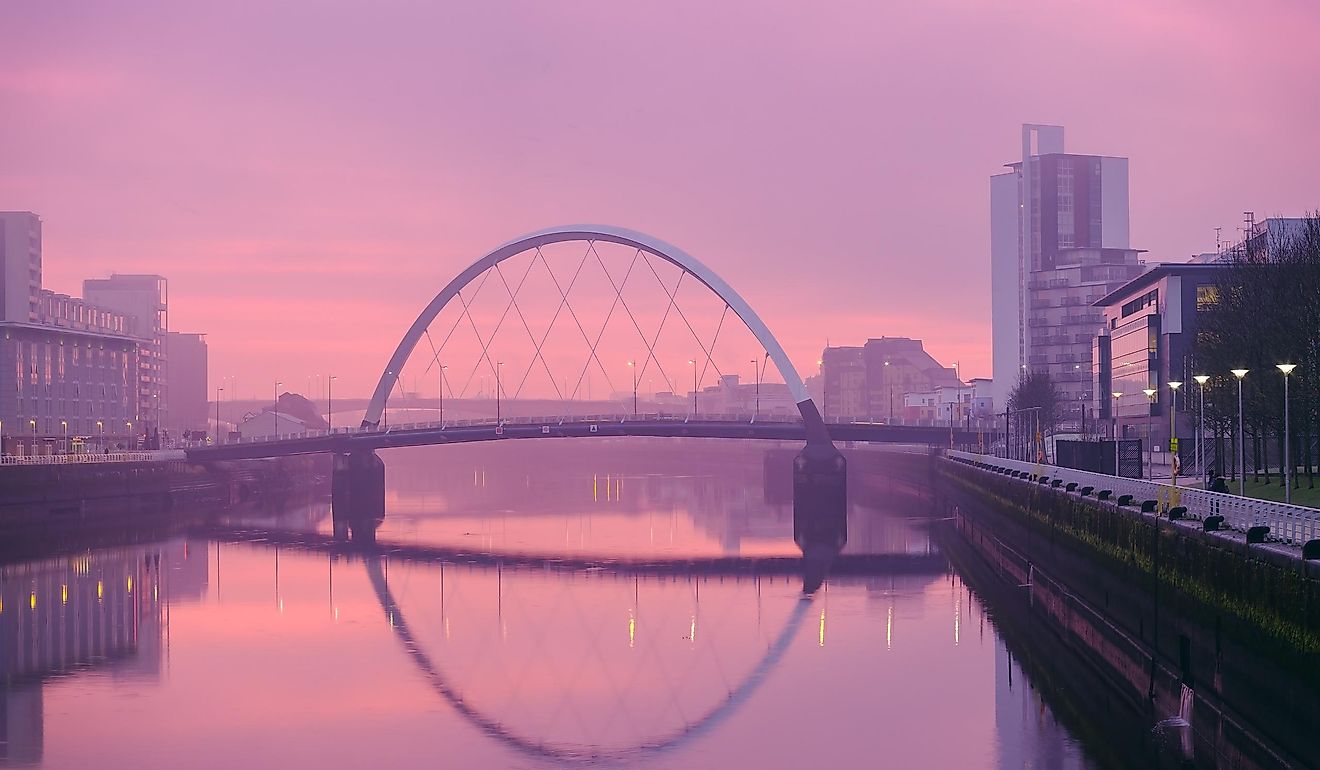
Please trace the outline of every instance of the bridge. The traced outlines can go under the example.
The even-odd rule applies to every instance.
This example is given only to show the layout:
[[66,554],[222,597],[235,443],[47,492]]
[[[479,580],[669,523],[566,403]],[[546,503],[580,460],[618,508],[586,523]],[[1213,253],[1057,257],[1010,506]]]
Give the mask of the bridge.
[[[447,423],[434,422],[402,424],[384,428],[377,426],[310,432],[273,439],[259,438],[185,450],[189,461],[237,460],[320,453],[335,453],[513,439],[635,437],[754,439],[781,441],[806,441],[807,433],[802,420],[754,419],[733,415],[612,414],[608,415],[520,417]],[[831,441],[961,446],[974,445],[986,434],[960,427],[893,425],[875,422],[826,422],[824,426]]]
[[[833,441],[882,441],[947,445],[971,442],[968,433],[955,428],[826,423],[781,344],[753,308],[719,275],[687,252],[650,235],[612,226],[577,225],[549,228],[514,239],[483,255],[446,284],[414,319],[387,362],[357,429],[188,450],[194,461],[245,459],[333,452],[335,517],[351,521],[354,535],[369,536],[384,515],[384,464],[375,453],[378,449],[510,439],[642,436],[732,438],[804,442],[793,468],[798,545],[815,542],[825,554],[837,554],[846,539],[846,462]],[[613,394],[631,385],[634,415],[506,419],[500,405],[524,396],[556,399],[568,404],[591,392],[594,376],[600,376]],[[723,388],[738,382],[734,372],[750,360],[755,372],[755,404],[751,419],[707,415],[698,410],[703,380],[713,373]],[[411,369],[415,390],[419,378],[437,383],[439,421],[431,424],[387,425],[389,399]],[[691,411],[681,417],[637,413],[639,385],[659,379],[664,393],[680,392],[673,362],[685,360],[691,368]],[[475,385],[489,402],[488,383],[493,383],[495,413],[492,418],[453,424],[443,418],[445,397],[464,399]],[[797,415],[759,419],[762,386],[772,362]],[[581,348],[583,356],[563,358],[569,347]],[[424,340],[431,353],[415,355]],[[461,372],[456,381],[447,375],[451,367]],[[711,312],[692,312],[691,301]],[[567,260],[557,273],[551,260]],[[539,302],[545,305],[540,316],[531,308]]]

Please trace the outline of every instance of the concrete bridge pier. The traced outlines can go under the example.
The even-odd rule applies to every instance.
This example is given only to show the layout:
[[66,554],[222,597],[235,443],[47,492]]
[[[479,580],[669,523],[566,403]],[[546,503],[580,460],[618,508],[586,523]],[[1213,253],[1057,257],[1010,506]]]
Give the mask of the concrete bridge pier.
[[383,461],[372,450],[360,450],[334,455],[332,478],[332,514],[335,536],[341,539],[350,538],[357,542],[374,542],[376,530],[385,516],[385,467]]
[[846,459],[831,443],[809,443],[794,460],[793,469],[794,499],[794,539],[803,552],[803,593],[812,593],[822,585],[835,558],[847,542],[847,502]]

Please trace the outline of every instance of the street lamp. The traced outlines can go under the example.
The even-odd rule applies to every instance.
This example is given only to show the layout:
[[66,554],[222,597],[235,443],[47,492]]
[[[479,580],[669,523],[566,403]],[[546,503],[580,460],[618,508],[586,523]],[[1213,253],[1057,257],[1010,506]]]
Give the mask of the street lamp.
[[1153,481],[1153,406],[1158,390],[1153,388],[1147,388],[1142,391],[1147,396],[1150,406],[1148,407],[1147,434],[1147,439],[1148,471],[1147,478]]
[[629,360],[627,363],[630,369],[630,373],[632,374],[633,396],[634,416],[638,416],[638,377],[634,360]]
[[1239,414],[1237,435],[1238,439],[1238,456],[1239,496],[1245,496],[1245,457],[1243,427],[1243,410],[1242,381],[1249,371],[1248,369],[1232,369],[1232,373],[1237,379],[1238,400]]
[[[104,443],[104,426],[102,420],[97,420],[96,424],[97,424],[99,436],[99,442],[101,446],[103,453],[105,448]],[[1,422],[0,426],[2,426]]]
[[66,455],[69,451],[68,436],[68,425],[67,420],[61,420],[64,438],[63,451]]
[[759,415],[759,392],[760,384],[764,369],[764,364],[759,362],[755,358],[750,361],[753,365],[755,378],[755,392],[754,421]]
[[30,420],[30,425],[32,432],[32,454],[34,455],[38,454],[37,449],[38,445],[37,438],[37,422],[34,418]]
[[[125,424],[129,442],[130,443],[129,450],[136,449],[133,431],[133,426],[132,421],[126,421]],[[34,427],[34,435],[35,433],[35,425]]]
[[695,359],[690,359],[688,364],[692,365],[694,387],[693,388],[693,416],[695,419],[697,412],[697,396],[698,384],[696,364]]
[[448,365],[439,365],[439,386],[440,390],[439,395],[439,416],[442,428],[444,425],[444,398],[445,374]]
[[1118,416],[1117,412],[1119,400],[1123,394],[1119,391],[1113,391],[1111,394],[1114,400],[1114,406],[1112,416],[1115,466],[1114,473],[1115,476],[1121,476],[1120,467],[1120,463],[1119,442],[1117,433],[1118,421]]
[[501,425],[501,381],[500,374],[504,363],[501,361],[496,364],[496,406],[497,410],[496,417],[496,423],[497,427]]
[[1171,479],[1172,486],[1177,486],[1177,477],[1179,468],[1175,419],[1177,403],[1176,399],[1178,388],[1184,383],[1180,381],[1169,381],[1168,384],[1171,390],[1170,429]]
[[326,383],[327,385],[327,424],[329,432],[333,434],[333,395],[332,390],[334,381],[337,380],[337,376],[332,375],[327,377]]
[[215,442],[217,446],[221,443],[220,424],[220,408],[221,398],[224,391],[223,387],[217,387],[216,410],[216,422],[215,433],[216,437]]
[[278,440],[279,434],[278,420],[279,416],[278,409],[278,405],[279,389],[283,383],[276,380],[274,390],[273,423],[273,437]]
[[1204,394],[1205,386],[1209,379],[1209,375],[1195,375],[1193,378],[1199,386],[1199,405],[1197,425],[1196,466],[1198,472],[1203,480],[1203,488],[1207,477],[1204,465],[1205,458],[1203,446],[1204,440]]
[[1284,461],[1285,471],[1284,475],[1285,487],[1285,503],[1291,504],[1291,475],[1289,421],[1289,403],[1288,392],[1289,376],[1296,367],[1296,364],[1277,364],[1276,368],[1284,374]]

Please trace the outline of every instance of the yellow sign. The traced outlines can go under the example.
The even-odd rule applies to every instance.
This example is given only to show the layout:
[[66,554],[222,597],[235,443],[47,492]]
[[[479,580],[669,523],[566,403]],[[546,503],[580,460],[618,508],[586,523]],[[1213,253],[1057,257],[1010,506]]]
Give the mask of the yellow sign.
[[1169,451],[1174,453],[1178,452],[1179,446],[1179,439],[1175,437],[1170,439],[1170,447]]

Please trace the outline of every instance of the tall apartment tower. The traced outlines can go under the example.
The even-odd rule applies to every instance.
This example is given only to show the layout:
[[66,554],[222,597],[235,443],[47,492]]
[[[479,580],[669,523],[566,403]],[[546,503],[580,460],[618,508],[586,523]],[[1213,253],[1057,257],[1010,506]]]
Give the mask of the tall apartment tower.
[[1064,127],[1028,124],[1022,127],[1021,160],[1007,165],[1009,171],[990,177],[991,225],[993,372],[996,405],[1006,405],[1012,389],[1026,370],[1049,371],[1063,397],[1061,430],[1081,429],[1097,405],[1091,373],[1092,340],[1103,323],[1103,313],[1091,305],[1145,270],[1138,251],[1129,247],[1128,160],[1120,157],[1069,154],[1064,151]]
[[37,321],[38,301],[42,283],[42,267],[41,220],[32,212],[17,212],[0,212],[0,321],[31,323]]

